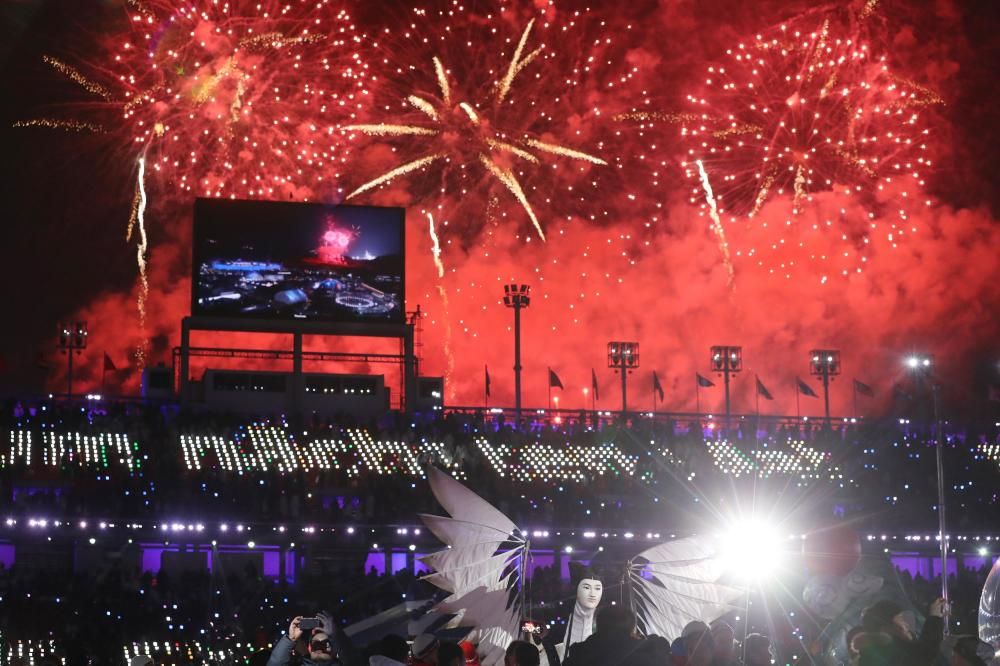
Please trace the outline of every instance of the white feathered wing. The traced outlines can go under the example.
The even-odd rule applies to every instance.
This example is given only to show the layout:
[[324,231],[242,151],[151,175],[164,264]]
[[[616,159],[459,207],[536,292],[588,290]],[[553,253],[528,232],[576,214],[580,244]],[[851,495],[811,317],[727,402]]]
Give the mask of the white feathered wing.
[[433,610],[456,615],[450,626],[471,628],[469,640],[477,643],[477,651],[483,666],[502,664],[506,647],[517,637],[520,621],[519,592],[523,563],[527,544],[517,527],[504,514],[444,472],[432,467],[428,471],[428,478],[433,495],[451,517],[421,514],[421,518],[428,529],[447,545],[447,549],[422,557],[421,561],[435,569],[425,579],[451,594]]
[[689,537],[664,543],[642,552],[629,563],[628,573],[633,609],[636,613],[640,631],[645,635],[657,635],[673,640],[680,636],[684,626],[695,619],[710,622],[736,607],[732,605],[742,594],[741,590],[718,582],[724,571],[724,565],[710,540],[697,537]]

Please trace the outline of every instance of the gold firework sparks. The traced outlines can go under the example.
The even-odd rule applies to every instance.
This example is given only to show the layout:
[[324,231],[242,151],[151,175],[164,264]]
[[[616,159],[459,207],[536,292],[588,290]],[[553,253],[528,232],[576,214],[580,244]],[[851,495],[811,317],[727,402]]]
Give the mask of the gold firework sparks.
[[[541,239],[545,241],[545,234],[517,176],[513,170],[499,164],[489,155],[489,151],[509,154],[533,164],[540,164],[540,159],[532,150],[604,166],[608,165],[604,159],[572,148],[528,137],[516,142],[496,136],[484,136],[479,139],[488,150],[477,153],[480,164],[511,193],[525,211]],[[441,60],[435,56],[432,60],[441,100],[432,101],[413,94],[407,96],[406,101],[438,125],[428,127],[422,125],[385,123],[348,125],[341,129],[348,131],[356,131],[372,136],[434,136],[442,134],[446,129],[442,122],[454,108],[452,91],[447,72]],[[543,51],[542,46],[523,56],[534,23],[532,19],[524,30],[504,75],[496,85],[495,104],[500,105],[505,101],[518,74]],[[415,159],[391,170],[363,184],[348,195],[349,199],[445,157],[442,152]],[[487,127],[474,105],[466,101],[459,101],[457,105],[473,125],[479,128]]]
[[432,120],[437,121],[439,117],[436,110],[433,105],[433,104],[415,95],[411,95],[407,97],[407,101],[416,108],[427,115]]
[[479,159],[486,169],[503,184],[505,185],[523,207],[531,220],[541,240],[545,241],[545,235],[540,223],[535,214],[516,177],[511,171],[501,167],[491,160],[488,156],[481,154]]
[[272,32],[245,38],[239,41],[239,46],[249,50],[270,48],[277,49],[296,45],[316,43],[325,39],[325,36],[317,34],[311,35],[307,34],[295,37],[289,37],[277,32]]
[[528,138],[524,141],[527,145],[548,153],[584,161],[600,165],[607,165],[606,161],[600,158],[556,144],[552,144]]
[[699,114],[691,113],[682,113],[651,111],[631,111],[621,113],[614,115],[612,119],[617,122],[628,120],[633,121],[640,121],[661,120],[676,123],[693,121],[700,118]]
[[794,182],[794,203],[797,208],[800,205],[802,200],[808,196],[806,189],[807,180],[804,167],[800,164],[797,169],[796,176]]
[[99,84],[89,79],[73,67],[51,56],[43,55],[43,61],[54,69],[73,81],[90,93],[101,97],[106,100],[110,100],[112,96],[111,92]]
[[368,190],[389,182],[397,177],[401,176],[426,166],[435,161],[444,157],[444,155],[440,153],[417,159],[400,166],[365,184],[355,190],[345,198],[350,199]]
[[18,121],[14,122],[11,126],[19,128],[38,127],[49,129],[57,129],[80,132],[88,132],[100,134],[106,133],[106,130],[101,126],[96,124],[71,120],[64,120],[43,118]]
[[437,130],[430,129],[417,126],[392,124],[360,124],[346,126],[342,129],[349,131],[359,131],[365,134],[373,136],[392,136],[415,135],[434,135],[439,134]]
[[446,72],[439,58],[435,57],[432,58],[438,82],[442,97],[442,101],[445,106],[450,106],[451,102],[450,93],[450,86],[448,81]]
[[[136,214],[136,227],[139,232],[139,241],[137,245],[137,261],[140,279],[140,289],[138,297],[137,306],[140,318],[140,328],[145,328],[146,309],[145,307],[148,296],[149,288],[147,273],[147,266],[146,253],[148,245],[145,224],[145,213],[147,202],[147,196],[145,188],[145,153],[140,157],[137,183],[139,198]],[[131,235],[131,226],[128,233]]]

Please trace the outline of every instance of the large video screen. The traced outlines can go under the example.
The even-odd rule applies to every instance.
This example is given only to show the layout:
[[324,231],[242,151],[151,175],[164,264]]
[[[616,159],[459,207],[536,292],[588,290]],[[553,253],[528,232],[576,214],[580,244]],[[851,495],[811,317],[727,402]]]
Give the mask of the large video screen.
[[212,199],[197,199],[194,206],[192,313],[197,316],[338,322],[401,322],[405,321],[404,287],[404,209],[394,208]]

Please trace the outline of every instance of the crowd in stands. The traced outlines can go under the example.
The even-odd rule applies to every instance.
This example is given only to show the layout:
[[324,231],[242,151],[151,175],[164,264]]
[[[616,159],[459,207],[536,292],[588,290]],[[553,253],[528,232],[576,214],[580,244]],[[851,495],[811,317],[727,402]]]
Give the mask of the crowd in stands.
[[[902,529],[922,529],[934,526],[935,467],[932,436],[898,420],[802,427],[785,423],[757,428],[745,421],[725,434],[711,422],[633,420],[624,425],[611,419],[595,422],[586,415],[574,421],[509,423],[466,414],[423,420],[392,416],[377,424],[319,421],[293,427],[282,416],[252,419],[122,403],[68,405],[12,401],[0,417],[0,493],[10,515],[114,516],[120,519],[178,518],[384,524],[410,521],[416,512],[435,510],[421,478],[427,463],[442,466],[511,516],[517,524],[666,530],[691,528],[682,519],[706,500],[717,502],[754,484],[780,492],[783,500],[815,513],[861,519],[861,526],[876,530],[886,523]],[[1000,441],[995,428],[973,433],[951,428],[946,439],[946,476],[956,531],[990,529],[989,516],[1000,500],[992,488],[1000,477]],[[664,511],[663,506],[682,507],[683,511]]]
[[[390,415],[380,423],[358,423],[348,419],[291,424],[281,416],[249,418],[127,403],[10,401],[0,415],[0,499],[6,520],[45,516],[67,519],[168,520],[212,519],[266,523],[364,526],[414,523],[417,512],[440,513],[422,475],[428,463],[445,468],[522,526],[681,531],[703,524],[702,505],[723,503],[753,488],[799,510],[803,524],[816,517],[851,519],[860,530],[929,530],[936,526],[934,442],[930,432],[897,419],[835,424],[741,423],[728,429],[709,421],[632,418],[624,423],[583,413],[579,418],[515,423],[485,414],[447,414],[431,420]],[[95,573],[33,568],[0,566],[0,626],[6,639],[53,643],[66,663],[120,663],[139,640],[225,649],[226,660],[263,659],[293,618],[330,608],[340,628],[404,602],[432,599],[433,590],[409,571],[380,573],[357,564],[323,572],[301,571],[294,580],[265,576],[252,565],[225,570],[143,572],[121,559]],[[963,430],[949,424],[945,440],[947,495],[954,531],[991,530],[997,506],[1000,448],[995,426]],[[752,613],[750,620],[728,617],[738,640],[731,660],[773,651],[786,663],[840,663],[817,661],[818,622],[779,626]],[[556,570],[540,566],[532,576],[531,595],[542,603],[531,612],[540,622],[560,623],[572,594]],[[691,635],[713,636],[713,628],[642,645],[643,663],[729,665],[727,661],[702,661]],[[953,577],[952,624],[964,632],[976,626],[976,605],[989,566]],[[916,607],[928,608],[940,591],[940,581],[900,573],[905,595]],[[885,633],[886,606],[863,632]],[[571,652],[568,666],[597,664]]]

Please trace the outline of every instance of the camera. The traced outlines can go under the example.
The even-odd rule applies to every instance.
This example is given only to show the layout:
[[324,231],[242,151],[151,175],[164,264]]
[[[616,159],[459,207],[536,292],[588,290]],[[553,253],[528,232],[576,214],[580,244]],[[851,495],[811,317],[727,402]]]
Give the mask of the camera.
[[310,631],[322,627],[323,623],[321,619],[317,617],[306,617],[299,620],[299,628],[303,631]]

